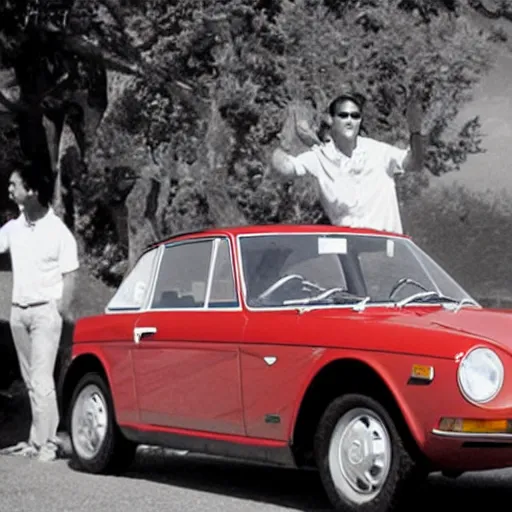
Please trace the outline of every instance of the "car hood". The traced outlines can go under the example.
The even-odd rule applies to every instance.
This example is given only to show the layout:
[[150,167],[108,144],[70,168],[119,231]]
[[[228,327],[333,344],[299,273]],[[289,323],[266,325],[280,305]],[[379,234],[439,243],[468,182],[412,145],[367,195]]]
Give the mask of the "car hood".
[[478,338],[484,341],[495,344],[512,352],[512,311],[508,311],[469,307],[464,308],[457,312],[441,309],[424,315],[424,320],[433,326],[465,335],[474,338]]
[[[331,337],[333,344],[342,347],[360,348],[363,338],[365,348],[372,350],[405,352],[451,358],[458,352],[467,350],[479,343],[494,345],[512,354],[512,311],[497,310],[481,308],[465,307],[456,312],[437,307],[409,306],[401,309],[368,307],[364,312],[357,313],[339,310],[326,310],[303,314],[300,329],[303,336],[311,341],[314,336],[318,337],[319,327],[323,332],[340,333]],[[346,320],[342,326],[338,325],[342,317]]]

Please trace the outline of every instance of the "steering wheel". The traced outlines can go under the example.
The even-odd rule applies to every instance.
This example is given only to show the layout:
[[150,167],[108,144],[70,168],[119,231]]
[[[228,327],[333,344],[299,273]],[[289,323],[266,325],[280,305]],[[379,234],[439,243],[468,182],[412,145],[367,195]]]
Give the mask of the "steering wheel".
[[320,294],[315,297],[312,298],[312,300],[321,300],[329,298],[329,297],[335,293],[341,293],[346,292],[346,289],[338,287],[334,287],[332,288],[327,290]]
[[295,305],[293,304],[305,305],[319,302],[325,300],[330,300],[331,296],[337,293],[340,293],[347,297],[363,300],[365,297],[359,297],[349,292],[344,288],[338,287],[334,287],[326,290],[323,288],[322,292],[314,296],[307,298],[285,300],[283,305]]
[[413,285],[423,290],[424,291],[429,291],[427,288],[418,282],[410,278],[404,278],[406,277],[399,279],[391,289],[391,290],[388,297],[390,300],[396,292],[401,288],[406,285]]
[[256,300],[259,301],[265,300],[268,297],[278,289],[285,284],[293,280],[300,279],[298,280],[305,281],[304,277],[298,274],[292,274],[284,276],[270,286],[259,295]]

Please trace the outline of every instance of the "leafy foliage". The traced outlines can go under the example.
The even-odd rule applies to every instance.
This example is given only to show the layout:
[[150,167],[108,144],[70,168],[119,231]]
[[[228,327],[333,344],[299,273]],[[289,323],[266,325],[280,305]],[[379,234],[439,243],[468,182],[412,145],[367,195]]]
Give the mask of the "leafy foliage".
[[[424,106],[428,172],[437,176],[458,169],[468,154],[479,151],[479,119],[469,119],[458,134],[451,128],[460,109],[470,98],[472,88],[491,63],[492,48],[487,36],[473,27],[457,1],[391,0],[289,0],[171,1],[117,2],[113,0],[76,0],[69,26],[75,34],[84,34],[116,58],[141,65],[147,73],[130,81],[88,159],[87,172],[73,180],[79,219],[76,226],[97,268],[102,269],[127,256],[108,217],[114,183],[111,162],[115,155],[129,155],[134,146],[146,148],[153,159],[166,169],[170,184],[162,215],[155,220],[162,234],[181,227],[205,226],[218,221],[209,207],[213,185],[220,187],[239,214],[240,221],[254,223],[283,222],[326,222],[314,184],[307,178],[284,184],[269,171],[268,160],[286,118],[286,106],[297,100],[308,105],[317,120],[329,102],[344,87],[353,86],[366,96],[365,129],[370,136],[404,146],[409,144],[405,118],[405,105],[413,89],[419,90]],[[404,178],[400,183],[400,196],[403,201],[419,193],[428,183],[428,173]],[[168,84],[176,78],[193,87],[194,108],[169,92]],[[224,134],[224,141],[207,148],[207,135],[218,130]],[[223,125],[216,124],[211,115],[211,105],[218,107]],[[211,168],[211,153],[222,161],[223,172]],[[109,230],[109,241],[100,233],[105,227]]]
[[17,137],[16,125],[8,122],[3,122],[0,117],[0,206],[0,225],[3,225],[7,220],[15,215],[14,205],[8,203],[8,180],[13,164],[21,158],[21,154]]

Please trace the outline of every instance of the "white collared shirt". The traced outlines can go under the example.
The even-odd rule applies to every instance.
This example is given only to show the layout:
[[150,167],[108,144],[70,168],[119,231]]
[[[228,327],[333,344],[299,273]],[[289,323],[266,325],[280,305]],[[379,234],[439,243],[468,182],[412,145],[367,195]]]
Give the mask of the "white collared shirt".
[[33,223],[28,222],[23,212],[15,219],[11,220],[0,228],[0,252],[10,251],[13,274],[12,302],[24,305],[60,299],[63,291],[63,274],[73,271],[79,268],[76,240],[70,231],[60,218],[50,208],[45,216]]
[[403,165],[408,149],[403,149],[366,137],[358,136],[356,146],[350,158],[338,150],[332,141],[314,147],[310,150],[291,158],[297,175],[311,174],[317,178],[321,192],[321,202],[332,224],[376,229],[401,233],[403,232],[394,178],[396,174],[404,172]]

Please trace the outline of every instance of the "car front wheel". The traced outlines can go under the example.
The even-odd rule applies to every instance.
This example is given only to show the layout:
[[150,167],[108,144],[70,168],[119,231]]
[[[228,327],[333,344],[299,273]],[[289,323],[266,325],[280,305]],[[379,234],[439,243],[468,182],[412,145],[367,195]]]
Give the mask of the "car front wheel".
[[329,498],[337,510],[359,512],[388,512],[394,510],[405,501],[405,489],[410,490],[409,486],[416,469],[413,459],[404,446],[403,441],[391,417],[381,404],[368,396],[351,394],[336,399],[328,406],[319,424],[315,438],[315,454],[322,481]]
[[133,460],[137,445],[124,438],[115,421],[112,399],[109,389],[103,378],[95,373],[88,373],[82,377],[75,388],[71,402],[71,409],[69,429],[73,451],[73,457],[79,468],[92,473],[116,473],[126,468]]

